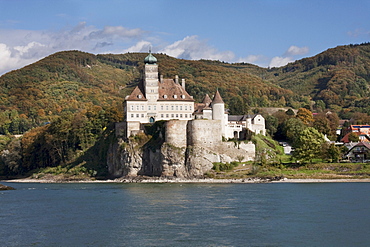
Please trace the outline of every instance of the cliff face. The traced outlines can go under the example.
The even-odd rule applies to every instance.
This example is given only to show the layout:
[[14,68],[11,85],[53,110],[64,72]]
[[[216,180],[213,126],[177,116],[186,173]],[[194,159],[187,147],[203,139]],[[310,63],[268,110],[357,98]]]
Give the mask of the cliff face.
[[229,162],[238,160],[241,156],[245,160],[252,160],[254,157],[254,144],[244,144],[237,146],[232,142],[220,142],[211,146],[204,146],[199,144],[187,145],[184,147],[178,147],[169,142],[165,142],[165,138],[161,134],[166,132],[158,129],[154,137],[144,143],[136,138],[129,138],[125,141],[119,138],[117,142],[110,145],[107,163],[109,172],[114,177],[133,177],[141,175],[149,176],[168,177],[191,178],[201,177],[213,167],[213,162]]

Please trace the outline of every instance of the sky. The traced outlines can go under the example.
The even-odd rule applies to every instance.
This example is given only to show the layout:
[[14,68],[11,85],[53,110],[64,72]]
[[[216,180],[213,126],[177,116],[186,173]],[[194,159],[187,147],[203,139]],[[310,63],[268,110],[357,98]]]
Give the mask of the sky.
[[173,57],[192,60],[205,59],[218,60],[231,63],[240,62],[250,63],[263,67],[279,67],[299,59],[316,55],[328,49],[341,45],[358,44],[370,41],[370,0],[237,0],[84,0],[0,0],[0,75],[12,70],[18,69],[59,51],[78,50],[95,54],[137,52],[148,52],[150,48],[153,53],[164,53]]

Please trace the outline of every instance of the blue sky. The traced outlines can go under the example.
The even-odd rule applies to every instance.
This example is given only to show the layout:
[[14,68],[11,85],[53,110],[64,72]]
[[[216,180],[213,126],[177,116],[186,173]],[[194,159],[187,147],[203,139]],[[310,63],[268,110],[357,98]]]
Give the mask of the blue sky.
[[8,71],[20,68],[58,51],[69,50],[80,50],[96,54],[105,53],[147,52],[150,46],[154,53],[162,52],[174,57],[189,59],[211,59],[229,62],[247,62],[264,67],[278,67],[298,59],[315,55],[325,50],[339,45],[356,44],[370,41],[370,0],[309,0],[236,0],[230,1],[222,0],[126,0],[0,0],[0,75]]

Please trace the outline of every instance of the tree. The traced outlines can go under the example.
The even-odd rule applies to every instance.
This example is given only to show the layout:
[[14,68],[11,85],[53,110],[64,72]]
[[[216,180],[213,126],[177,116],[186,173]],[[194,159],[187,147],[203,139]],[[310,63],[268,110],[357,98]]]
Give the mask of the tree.
[[294,144],[297,140],[298,137],[307,126],[298,118],[291,118],[284,122],[283,132],[286,138],[294,145]]
[[304,129],[299,133],[295,142],[294,145],[295,150],[293,154],[293,157],[300,161],[305,162],[311,162],[315,158],[321,157],[322,149],[322,145],[325,143],[324,136],[316,130],[316,129],[312,127],[309,127]]
[[348,140],[351,142],[359,142],[359,135],[353,132],[351,132],[348,136]]
[[338,162],[341,155],[341,151],[339,147],[338,147],[333,144],[325,143],[323,146],[323,151],[322,156],[323,158],[331,161],[332,162]]
[[312,112],[309,110],[305,108],[299,108],[297,113],[296,117],[300,119],[305,125],[310,126],[313,121],[314,121]]
[[278,126],[278,119],[275,117],[271,115],[267,115],[265,118],[265,127],[268,133],[272,136],[276,133]]
[[325,135],[329,135],[331,134],[330,123],[325,113],[318,113],[314,118],[313,127],[321,133]]
[[228,105],[229,105],[230,114],[233,115],[240,115],[245,114],[245,110],[246,110],[245,104],[243,98],[240,96],[238,95],[231,98]]

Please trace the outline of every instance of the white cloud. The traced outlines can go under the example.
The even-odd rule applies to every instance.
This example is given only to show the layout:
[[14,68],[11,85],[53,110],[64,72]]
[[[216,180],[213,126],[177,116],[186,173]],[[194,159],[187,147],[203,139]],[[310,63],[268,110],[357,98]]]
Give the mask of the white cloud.
[[36,59],[30,58],[26,56],[22,58],[22,52],[27,50],[27,48],[23,47],[16,47],[22,51],[19,51],[18,51],[6,45],[7,44],[0,43],[0,75],[4,72],[17,68],[22,67],[26,65],[36,61]]
[[104,29],[92,32],[89,34],[89,38],[94,39],[110,38],[114,37],[118,37],[126,39],[133,39],[131,38],[139,39],[144,33],[144,31],[140,29],[136,28],[137,29],[128,29],[122,26],[105,26]]
[[181,40],[177,41],[172,44],[167,46],[163,49],[158,51],[177,58],[188,59],[192,60],[205,59],[225,61],[232,61],[235,57],[234,53],[230,51],[221,52],[214,48],[208,45],[206,41],[199,40],[197,36],[188,36]]
[[[0,30],[1,43],[0,50],[0,75],[13,69],[17,69],[51,54],[59,51],[68,50],[80,50],[89,52],[100,53],[106,52],[108,47],[112,50],[122,50],[121,46],[133,46],[146,32],[140,29],[130,29],[120,26],[107,26],[102,29],[97,29],[96,27],[86,25],[86,22],[82,22],[75,26],[56,31],[12,30]],[[140,45],[140,42],[136,45]]]
[[133,52],[148,52],[150,47],[151,47],[151,43],[147,41],[141,40],[143,41],[140,41],[133,46],[130,47],[122,51],[121,53]]
[[305,47],[290,46],[282,56],[275,57],[270,60],[266,56],[260,55],[250,55],[245,57],[237,58],[232,51],[220,51],[208,44],[208,41],[199,39],[197,35],[188,36],[169,45],[163,40],[147,31],[137,28],[131,29],[121,26],[106,26],[100,29],[90,25],[85,22],[81,22],[76,25],[71,27],[67,27],[61,30],[0,30],[1,43],[0,48],[0,75],[14,69],[17,69],[41,59],[46,56],[59,51],[70,50],[79,50],[94,53],[115,53],[138,52],[147,52],[151,46],[153,52],[161,52],[177,58],[193,60],[206,59],[230,62],[244,62],[256,64],[263,66],[278,67],[293,61],[295,56],[306,54],[309,49]]
[[272,58],[269,64],[269,67],[279,67],[284,66],[289,63],[294,62],[296,59],[293,57],[298,56],[299,56],[307,54],[309,52],[309,48],[305,46],[306,47],[300,47],[292,45],[285,52],[283,56],[277,56]]
[[250,56],[240,58],[239,57],[238,62],[242,62],[254,64],[260,64],[265,62],[267,58],[265,56],[261,55],[248,55]]
[[370,31],[365,30],[361,28],[358,28],[352,31],[348,31],[347,34],[348,36],[356,38],[360,36],[367,35],[365,36],[369,36],[370,35]]
[[273,57],[270,62],[269,67],[278,67],[283,66],[289,63],[295,61],[290,57],[282,57],[276,56],[278,57]]
[[305,46],[306,47],[298,47],[293,45],[288,48],[288,49],[285,53],[286,56],[290,56],[303,55],[307,54],[309,52],[309,48]]

